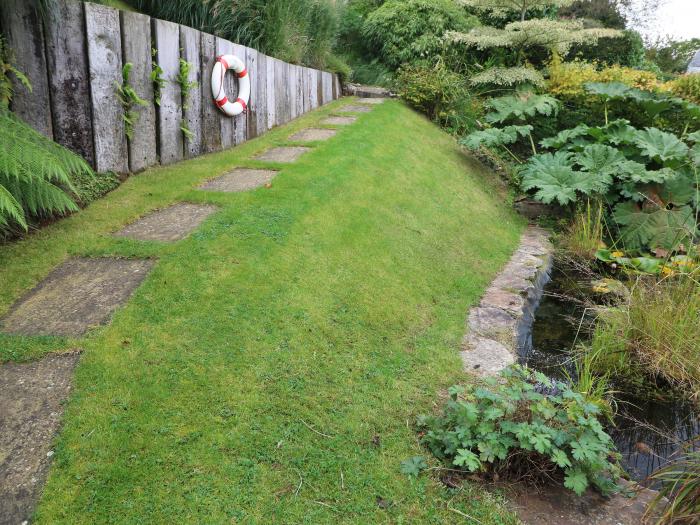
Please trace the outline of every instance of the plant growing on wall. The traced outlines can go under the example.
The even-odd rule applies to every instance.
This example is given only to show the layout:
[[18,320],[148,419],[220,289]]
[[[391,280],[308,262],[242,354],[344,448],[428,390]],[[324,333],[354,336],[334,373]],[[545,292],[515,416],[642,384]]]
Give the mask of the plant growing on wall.
[[[189,107],[188,103],[191,90],[197,86],[197,82],[190,80],[190,74],[192,70],[192,64],[181,58],[179,60],[179,69],[176,81],[180,88],[182,105],[182,109],[185,110]],[[180,128],[187,139],[191,139],[193,135],[184,118],[181,121]]]
[[8,107],[14,93],[12,82],[12,76],[22,84],[31,92],[32,88],[28,78],[14,66],[14,55],[12,51],[8,46],[3,36],[0,34],[0,110]]
[[154,103],[160,107],[162,91],[167,81],[163,76],[164,72],[157,62],[157,50],[153,47],[151,51],[152,57],[152,70],[150,76],[154,89]]
[[122,84],[115,83],[115,87],[118,99],[123,109],[123,113],[122,118],[125,124],[125,134],[130,141],[133,137],[134,125],[140,116],[139,112],[134,109],[138,106],[147,106],[147,101],[139,97],[134,88],[130,85],[129,80],[130,73],[133,66],[133,63],[125,63],[122,69]]

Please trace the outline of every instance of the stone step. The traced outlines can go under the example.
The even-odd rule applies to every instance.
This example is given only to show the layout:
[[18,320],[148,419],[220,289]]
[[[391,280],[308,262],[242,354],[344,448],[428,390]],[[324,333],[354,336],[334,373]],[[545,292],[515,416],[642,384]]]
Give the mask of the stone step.
[[350,83],[344,86],[344,94],[350,96],[354,96],[366,98],[383,98],[390,97],[391,93],[388,89],[378,86],[370,86]]
[[254,189],[269,184],[272,180],[279,172],[276,170],[254,169],[246,168],[236,168],[230,172],[206,182],[198,187],[199,189],[208,191],[229,192],[240,192]]
[[268,150],[255,157],[254,160],[281,163],[293,163],[302,155],[311,150],[311,148],[298,146],[286,146],[284,147],[276,147]]
[[179,203],[166,208],[155,211],[137,220],[113,235],[117,237],[125,237],[137,240],[171,242],[181,240],[200,225],[207,217],[218,210],[217,206],[189,203]]
[[351,116],[330,116],[320,122],[325,125],[349,125],[353,123],[357,120],[357,117]]
[[289,137],[289,141],[305,142],[324,141],[336,136],[337,131],[333,129],[313,128],[309,128],[300,131]]

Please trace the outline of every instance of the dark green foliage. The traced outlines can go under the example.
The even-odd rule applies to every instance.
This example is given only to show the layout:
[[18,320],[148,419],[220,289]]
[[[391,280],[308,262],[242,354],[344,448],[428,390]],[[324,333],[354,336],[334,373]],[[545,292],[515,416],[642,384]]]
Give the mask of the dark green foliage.
[[425,432],[422,441],[437,458],[447,461],[451,466],[462,467],[470,472],[490,470],[502,477],[554,478],[562,480],[566,487],[580,495],[591,484],[605,494],[615,491],[620,469],[607,459],[615,453],[612,439],[603,429],[598,417],[602,415],[598,406],[564,383],[556,382],[537,372],[517,366],[502,371],[500,380],[491,377],[481,383],[452,387],[443,415],[420,418],[419,425]]
[[0,235],[6,235],[19,228],[26,230],[31,219],[44,218],[77,210],[77,206],[67,192],[75,192],[72,182],[74,175],[80,173],[87,177],[92,174],[91,169],[81,158],[37,132],[7,110],[0,110]]
[[133,127],[140,115],[135,108],[138,106],[143,106],[148,105],[146,101],[140,98],[129,82],[129,77],[133,64],[126,62],[122,69],[122,84],[115,83],[115,89],[117,97],[123,109],[123,113],[122,118],[125,125],[125,133],[128,139],[132,140],[133,134]]
[[368,16],[362,27],[362,33],[374,50],[377,57],[391,69],[396,69],[403,64],[433,63],[442,55],[445,46],[443,36],[449,30],[465,32],[479,24],[475,17],[468,15],[464,9],[451,0],[390,0]]
[[132,0],[135,7],[155,17],[180,23],[211,33],[242,45],[246,45],[283,60],[323,68],[332,52],[335,41],[342,4],[329,0],[213,0],[206,2],[199,0],[173,0],[166,2],[158,0]]
[[121,181],[118,175],[112,172],[98,173],[94,174],[80,171],[74,174],[72,178],[73,192],[78,203],[83,207],[103,196],[119,186]]
[[576,18],[591,19],[599,22],[604,27],[619,29],[625,29],[625,19],[618,9],[618,3],[614,0],[578,0],[570,6],[560,9],[558,13],[560,17],[569,18]]
[[441,61],[434,66],[422,65],[406,65],[397,72],[395,84],[395,88],[400,95],[408,104],[424,113],[437,123],[454,133],[460,135],[474,127],[476,120],[481,112],[481,107],[476,98],[472,96],[467,88],[466,78],[447,69]]
[[627,67],[641,68],[645,63],[645,51],[642,39],[638,32],[631,30],[625,30],[619,38],[600,38],[596,45],[588,44],[579,44],[573,46],[567,57],[569,59],[573,59],[578,58],[587,61],[600,63],[602,65],[612,65],[616,64]]

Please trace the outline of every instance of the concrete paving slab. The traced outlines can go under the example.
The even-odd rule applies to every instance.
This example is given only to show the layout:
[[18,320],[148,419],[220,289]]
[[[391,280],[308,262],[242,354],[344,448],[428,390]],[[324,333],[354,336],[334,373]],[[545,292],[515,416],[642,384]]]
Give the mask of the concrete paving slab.
[[347,116],[331,116],[320,122],[325,125],[349,125],[353,123],[357,120],[357,117]]
[[366,113],[372,111],[372,107],[367,105],[351,104],[338,109],[338,112],[345,113]]
[[186,203],[178,203],[167,208],[155,211],[130,224],[114,235],[118,237],[126,237],[146,241],[158,241],[169,242],[181,240],[194,230],[210,215],[218,210],[217,206]]
[[0,331],[12,334],[36,336],[50,335],[57,336],[80,336],[91,327],[107,323],[116,309],[128,300],[135,289],[139,286],[155,263],[155,260],[106,258],[74,258],[65,262],[52,271],[45,279],[12,306],[9,312],[0,322]]
[[332,129],[314,128],[308,128],[300,131],[288,138],[291,141],[305,142],[322,141],[328,140],[337,134],[337,130]]
[[255,157],[255,160],[283,163],[293,163],[302,155],[310,150],[312,148],[294,146],[292,147],[277,147],[270,149]]
[[373,97],[362,97],[357,100],[357,102],[364,104],[369,104],[373,105],[380,104],[386,101],[388,99],[383,97],[379,98]]
[[199,188],[203,190],[223,192],[239,192],[254,189],[269,183],[279,172],[275,170],[252,169],[246,168],[236,168],[230,172],[202,184]]
[[64,404],[70,392],[73,371],[79,359],[79,352],[60,355],[51,355],[35,362],[19,364],[11,363],[0,365],[0,389],[2,396],[0,411],[0,523],[18,525],[30,519],[47,476],[53,454],[52,447],[53,439],[60,425]]

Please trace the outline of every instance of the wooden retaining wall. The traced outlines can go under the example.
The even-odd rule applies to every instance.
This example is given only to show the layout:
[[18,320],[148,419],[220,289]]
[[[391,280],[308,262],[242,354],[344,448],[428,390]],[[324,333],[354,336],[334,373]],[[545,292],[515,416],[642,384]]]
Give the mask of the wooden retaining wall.
[[[11,109],[37,130],[82,156],[98,171],[136,172],[158,163],[166,164],[237,145],[342,96],[338,75],[284,62],[258,51],[194,29],[143,15],[76,0],[56,0],[56,10],[41,18],[35,8],[36,0],[2,0],[0,27],[16,57],[17,67],[29,77],[33,88],[32,93],[17,83]],[[210,79],[215,57],[221,54],[233,54],[245,61],[251,80],[251,95],[247,113],[231,118],[218,111],[211,95]],[[139,115],[133,125],[132,138],[127,138],[123,109],[116,95],[116,86],[122,83],[122,66],[131,62],[129,84],[147,104],[133,108]],[[181,59],[191,64],[188,80],[197,84],[184,95],[176,80]],[[155,63],[160,67],[165,83],[158,94],[150,77]],[[237,83],[232,72],[225,80],[228,97],[236,99]]]

